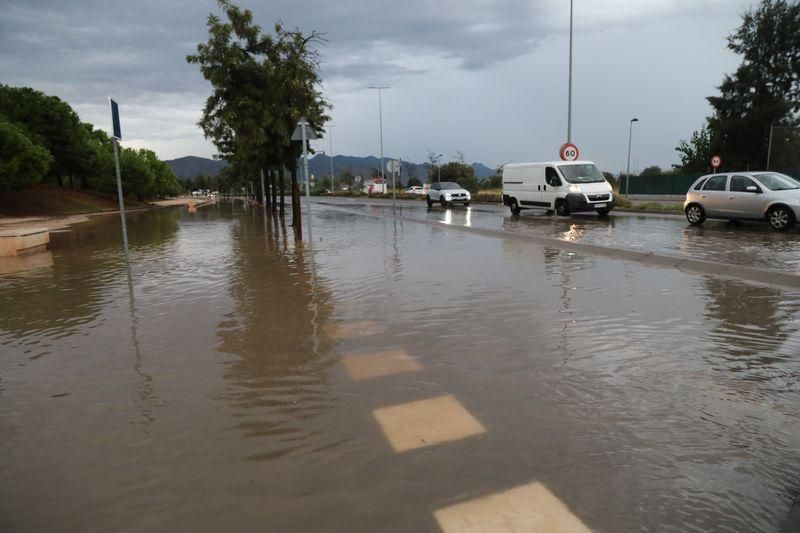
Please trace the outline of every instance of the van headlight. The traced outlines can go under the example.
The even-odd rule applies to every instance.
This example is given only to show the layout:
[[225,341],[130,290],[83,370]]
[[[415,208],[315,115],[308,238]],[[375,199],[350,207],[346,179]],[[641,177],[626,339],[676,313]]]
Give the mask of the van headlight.
[[569,192],[574,193],[581,193],[582,191],[580,186],[578,185],[570,185],[569,188]]

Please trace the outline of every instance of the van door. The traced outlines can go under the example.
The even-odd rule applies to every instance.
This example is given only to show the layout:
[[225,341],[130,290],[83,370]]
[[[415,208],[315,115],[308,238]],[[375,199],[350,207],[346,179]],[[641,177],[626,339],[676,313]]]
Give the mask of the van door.
[[558,173],[554,166],[547,166],[545,169],[545,177],[544,182],[541,186],[542,190],[541,197],[542,206],[543,206],[550,210],[554,209],[555,201],[561,191],[563,184],[563,180]]

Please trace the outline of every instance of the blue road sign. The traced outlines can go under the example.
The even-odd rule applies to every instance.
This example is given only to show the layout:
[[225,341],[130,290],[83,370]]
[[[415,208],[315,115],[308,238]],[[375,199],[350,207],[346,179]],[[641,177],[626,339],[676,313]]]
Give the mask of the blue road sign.
[[121,140],[121,129],[119,115],[118,105],[113,99],[109,98],[110,102],[112,118],[113,131],[113,135],[115,139]]

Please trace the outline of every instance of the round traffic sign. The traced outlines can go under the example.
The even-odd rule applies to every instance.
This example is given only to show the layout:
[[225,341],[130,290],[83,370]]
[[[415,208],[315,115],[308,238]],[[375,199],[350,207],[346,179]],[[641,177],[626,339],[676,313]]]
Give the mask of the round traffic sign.
[[574,161],[578,159],[580,153],[578,147],[571,143],[565,143],[560,150],[560,156],[562,160],[569,161]]
[[400,162],[397,160],[390,159],[390,160],[386,162],[387,171],[392,172],[398,172],[400,169]]
[[716,169],[720,167],[722,163],[722,158],[718,155],[713,155],[710,162],[711,162],[711,166]]

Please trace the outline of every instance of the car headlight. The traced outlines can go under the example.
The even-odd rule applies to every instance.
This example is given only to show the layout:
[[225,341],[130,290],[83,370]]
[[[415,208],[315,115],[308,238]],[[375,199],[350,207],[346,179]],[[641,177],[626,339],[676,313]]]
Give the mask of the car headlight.
[[445,198],[449,200],[450,198],[451,200],[451,195],[449,194],[445,194]]
[[572,193],[581,193],[581,187],[578,185],[570,185],[569,187],[569,191]]

